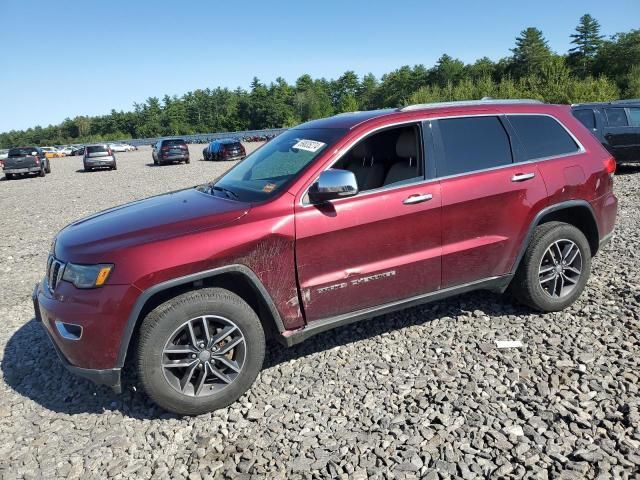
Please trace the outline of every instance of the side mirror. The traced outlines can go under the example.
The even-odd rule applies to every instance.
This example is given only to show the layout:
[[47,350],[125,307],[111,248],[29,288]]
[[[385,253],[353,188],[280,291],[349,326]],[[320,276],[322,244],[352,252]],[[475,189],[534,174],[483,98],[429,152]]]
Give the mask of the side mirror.
[[309,198],[312,203],[320,203],[335,199],[355,196],[358,192],[358,187],[356,178],[352,171],[337,169],[331,169],[322,172],[316,182],[311,185],[308,192]]
[[37,156],[38,154],[38,152],[36,151],[32,151],[31,154],[31,156]]

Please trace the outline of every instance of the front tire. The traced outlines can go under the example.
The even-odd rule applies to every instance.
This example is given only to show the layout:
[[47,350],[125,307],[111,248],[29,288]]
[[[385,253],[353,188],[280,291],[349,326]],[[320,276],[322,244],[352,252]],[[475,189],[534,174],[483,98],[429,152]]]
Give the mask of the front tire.
[[143,321],[140,332],[137,356],[139,376],[145,390],[151,399],[164,409],[183,415],[197,415],[228,406],[249,389],[262,367],[265,351],[265,335],[259,319],[256,314],[246,302],[232,292],[218,288],[208,288],[184,293],[156,307]]
[[549,222],[537,227],[511,285],[511,291],[516,299],[522,303],[542,312],[549,312],[562,310],[576,301],[581,294],[588,280],[591,266],[591,250],[588,241],[583,233],[572,225],[560,222]]

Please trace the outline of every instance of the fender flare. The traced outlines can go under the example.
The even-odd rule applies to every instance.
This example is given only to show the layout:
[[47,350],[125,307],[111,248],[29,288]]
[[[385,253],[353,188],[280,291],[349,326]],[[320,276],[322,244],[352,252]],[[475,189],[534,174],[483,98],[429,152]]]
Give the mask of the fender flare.
[[[588,210],[596,226],[596,231],[598,228],[598,224],[592,207],[589,202],[582,200],[569,200],[548,206],[539,211],[531,222],[524,240],[521,245],[520,250],[512,268],[510,274],[514,276],[533,236],[535,229],[540,223],[543,217],[548,214],[557,211],[565,209],[578,207],[585,208]],[[600,234],[598,230],[598,239],[600,238]]]
[[125,361],[129,346],[141,312],[144,306],[149,299],[156,294],[174,287],[194,282],[200,280],[208,279],[228,273],[237,273],[243,275],[253,286],[256,290],[256,293],[261,296],[271,313],[274,319],[279,332],[282,333],[285,329],[282,320],[273,300],[264,286],[257,276],[249,267],[239,264],[234,264],[226,266],[207,270],[172,279],[156,284],[141,292],[132,308],[123,331],[122,338],[118,353],[116,367],[124,367]]

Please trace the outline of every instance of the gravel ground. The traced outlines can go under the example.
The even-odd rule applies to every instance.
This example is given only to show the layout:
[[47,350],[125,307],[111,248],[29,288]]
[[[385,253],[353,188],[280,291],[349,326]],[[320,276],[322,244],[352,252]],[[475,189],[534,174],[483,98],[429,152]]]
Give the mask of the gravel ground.
[[[231,164],[199,162],[201,146],[193,146],[191,165],[151,167],[149,150],[119,154],[118,172],[80,173],[80,158],[53,159],[50,177],[0,182],[0,455],[0,477],[51,478],[355,478],[637,478],[640,473],[640,332],[640,253],[637,244],[640,233],[640,170],[626,170],[615,178],[621,211],[614,240],[595,260],[592,277],[580,301],[564,312],[539,316],[494,294],[476,293],[382,317],[329,332],[289,350],[271,344],[264,369],[249,392],[229,408],[196,418],[179,418],[161,411],[133,386],[120,396],[65,372],[39,325],[35,324],[29,296],[33,284],[43,273],[50,240],[61,227],[74,219],[123,202],[203,182],[218,175]],[[522,340],[521,348],[497,349],[495,340]]]

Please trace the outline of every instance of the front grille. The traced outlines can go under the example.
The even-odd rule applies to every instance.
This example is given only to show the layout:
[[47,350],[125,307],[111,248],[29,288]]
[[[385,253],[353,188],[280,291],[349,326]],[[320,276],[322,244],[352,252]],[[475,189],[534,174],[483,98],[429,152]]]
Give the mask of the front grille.
[[54,291],[56,287],[61,279],[63,275],[65,264],[57,259],[51,254],[48,261],[46,274],[48,287],[50,291]]

